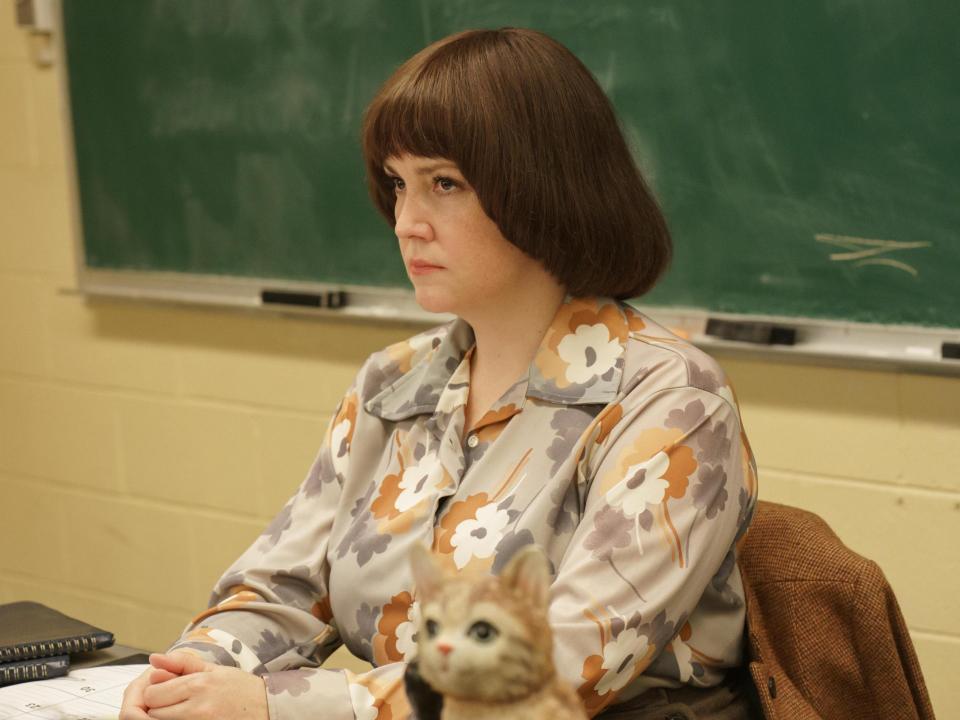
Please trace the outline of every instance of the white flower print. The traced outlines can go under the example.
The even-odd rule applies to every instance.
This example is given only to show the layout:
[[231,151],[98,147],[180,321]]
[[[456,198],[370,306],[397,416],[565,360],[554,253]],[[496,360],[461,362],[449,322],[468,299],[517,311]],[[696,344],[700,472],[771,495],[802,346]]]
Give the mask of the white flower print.
[[349,683],[349,692],[355,715],[357,720],[376,720],[379,711],[375,704],[376,699],[365,685],[354,683]]
[[609,692],[618,691],[627,685],[633,676],[637,661],[646,654],[648,646],[648,639],[634,628],[624,628],[613,640],[604,646],[602,668],[606,671],[597,684],[596,691],[598,695],[604,695]]
[[473,557],[482,558],[487,558],[493,555],[497,545],[500,541],[509,522],[507,510],[498,510],[497,503],[490,503],[479,508],[476,514],[476,518],[463,521],[457,526],[450,544],[456,548],[454,552],[454,560],[458,569],[465,567]]
[[412,508],[429,495],[436,485],[435,479],[440,467],[437,455],[427,454],[419,464],[413,465],[405,469],[399,484],[401,491],[394,505],[398,511],[404,512]]
[[646,461],[629,467],[623,480],[607,492],[606,499],[612,505],[620,507],[626,516],[632,518],[643,512],[648,505],[656,505],[662,501],[669,482],[664,476],[669,468],[670,459],[666,452],[661,451]]
[[408,611],[408,620],[400,624],[396,630],[396,645],[398,650],[403,656],[404,662],[409,662],[416,658],[417,652],[417,644],[414,638],[416,633],[420,618],[419,604],[415,602],[410,607]]
[[564,337],[560,342],[557,348],[558,355],[567,365],[565,372],[567,380],[573,383],[583,384],[598,376],[602,376],[615,365],[623,350],[623,346],[617,338],[611,339],[607,326],[601,323],[594,325],[580,325],[575,332]]

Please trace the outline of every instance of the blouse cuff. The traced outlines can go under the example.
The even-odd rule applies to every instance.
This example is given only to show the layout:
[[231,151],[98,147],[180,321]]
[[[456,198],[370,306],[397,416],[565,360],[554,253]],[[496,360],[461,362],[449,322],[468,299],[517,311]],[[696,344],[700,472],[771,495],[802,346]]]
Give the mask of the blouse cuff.
[[266,684],[268,709],[270,720],[303,720],[316,717],[320,711],[324,720],[356,720],[346,677],[342,671],[333,670],[300,668],[298,669],[268,673],[262,676]]

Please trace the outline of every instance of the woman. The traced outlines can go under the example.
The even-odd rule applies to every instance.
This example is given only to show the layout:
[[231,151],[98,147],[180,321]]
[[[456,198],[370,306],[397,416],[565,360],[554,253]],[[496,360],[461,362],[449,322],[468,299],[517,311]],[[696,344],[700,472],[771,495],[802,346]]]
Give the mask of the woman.
[[[741,662],[744,609],[733,544],[747,527],[755,499],[756,473],[731,389],[713,360],[616,299],[644,294],[667,266],[671,245],[662,215],[629,155],[609,102],[586,68],[565,48],[537,31],[506,29],[460,33],[429,46],[405,63],[382,87],[364,117],[363,142],[372,199],[394,229],[418,303],[428,310],[455,314],[458,320],[381,351],[368,359],[341,403],[308,478],[267,530],[218,582],[210,609],[198,616],[179,642],[127,691],[122,718],[250,717],[267,718],[402,718],[410,714],[401,679],[411,652],[415,605],[407,558],[413,544],[428,544],[463,572],[496,572],[517,548],[532,542],[542,546],[555,568],[551,613],[558,669],[579,692],[591,716],[610,710],[617,717],[647,717],[648,708],[683,702],[709,717],[747,717],[746,703],[725,680]],[[376,667],[363,675],[317,667],[342,642]]]

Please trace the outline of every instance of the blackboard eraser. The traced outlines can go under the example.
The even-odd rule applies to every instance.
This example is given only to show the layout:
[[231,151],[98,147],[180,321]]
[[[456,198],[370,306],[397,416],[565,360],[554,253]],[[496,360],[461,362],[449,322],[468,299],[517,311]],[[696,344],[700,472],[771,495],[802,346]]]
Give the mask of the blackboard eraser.
[[261,302],[265,305],[324,308],[334,309],[343,307],[347,304],[346,293],[342,291],[335,291],[316,293],[301,292],[280,290],[262,290],[261,295]]
[[942,359],[960,360],[960,342],[943,342],[941,348],[941,355]]
[[771,323],[744,321],[735,321],[719,319],[708,319],[705,331],[707,335],[718,339],[762,345],[794,345],[796,341],[796,328],[775,325]]

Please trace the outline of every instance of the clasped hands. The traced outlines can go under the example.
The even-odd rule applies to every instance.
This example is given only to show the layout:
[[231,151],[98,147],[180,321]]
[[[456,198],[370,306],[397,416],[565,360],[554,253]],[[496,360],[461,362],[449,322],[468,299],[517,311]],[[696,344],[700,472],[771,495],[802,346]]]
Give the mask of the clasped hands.
[[168,654],[151,654],[149,659],[151,667],[129,684],[124,694],[119,720],[218,720],[223,719],[268,720],[268,714],[265,684],[261,678],[239,669],[212,664],[187,651],[175,651]]

